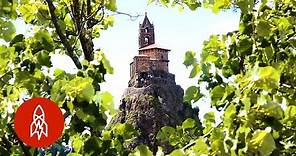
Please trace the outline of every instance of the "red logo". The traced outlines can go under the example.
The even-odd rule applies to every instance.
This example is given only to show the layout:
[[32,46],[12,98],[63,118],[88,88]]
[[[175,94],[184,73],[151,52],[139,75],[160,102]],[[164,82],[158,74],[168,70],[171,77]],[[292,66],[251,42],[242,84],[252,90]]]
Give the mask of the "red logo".
[[21,141],[30,146],[35,147],[48,147],[59,139],[63,131],[64,125],[64,118],[60,109],[57,104],[46,98],[32,98],[21,105],[16,112],[14,118],[14,127],[17,135]]

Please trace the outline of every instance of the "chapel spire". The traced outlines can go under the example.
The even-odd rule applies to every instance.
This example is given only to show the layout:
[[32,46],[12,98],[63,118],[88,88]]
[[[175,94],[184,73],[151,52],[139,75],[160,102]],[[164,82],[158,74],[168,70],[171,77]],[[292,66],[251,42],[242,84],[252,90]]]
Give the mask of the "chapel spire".
[[142,48],[150,45],[155,43],[155,42],[154,25],[152,24],[151,23],[148,18],[147,13],[148,12],[145,12],[145,16],[143,21],[142,24],[139,25],[139,48]]

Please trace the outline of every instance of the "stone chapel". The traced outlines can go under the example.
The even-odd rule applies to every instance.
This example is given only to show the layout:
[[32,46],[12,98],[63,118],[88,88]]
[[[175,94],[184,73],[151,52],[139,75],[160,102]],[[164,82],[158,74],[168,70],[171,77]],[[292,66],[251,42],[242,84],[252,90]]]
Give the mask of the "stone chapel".
[[144,73],[152,70],[155,71],[163,71],[168,73],[169,72],[168,65],[169,61],[168,59],[168,55],[169,49],[164,48],[157,44],[155,44],[155,39],[154,26],[149,20],[147,16],[147,13],[145,13],[145,16],[142,24],[139,24],[139,39],[138,37],[139,43],[139,55],[138,55],[133,58],[133,62],[130,65],[130,74],[131,78],[142,73]]

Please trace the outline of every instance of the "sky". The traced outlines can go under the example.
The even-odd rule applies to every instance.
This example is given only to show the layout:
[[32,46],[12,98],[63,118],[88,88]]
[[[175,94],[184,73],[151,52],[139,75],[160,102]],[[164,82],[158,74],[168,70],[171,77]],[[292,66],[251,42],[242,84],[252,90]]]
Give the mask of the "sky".
[[[224,34],[230,31],[237,30],[239,22],[239,13],[235,12],[231,10],[227,11],[223,11],[218,14],[215,14],[208,10],[200,8],[196,11],[191,11],[187,9],[183,12],[179,12],[177,8],[167,8],[163,6],[153,4],[151,5],[147,5],[147,0],[117,0],[117,5],[118,11],[131,14],[132,15],[143,15],[135,20],[131,20],[127,15],[115,15],[115,21],[114,26],[105,31],[102,32],[100,38],[94,40],[95,48],[102,48],[114,69],[114,74],[106,76],[106,82],[102,83],[101,86],[102,91],[109,91],[114,97],[115,106],[118,107],[120,103],[121,96],[126,88],[128,87],[128,82],[130,78],[130,69],[129,65],[132,61],[134,56],[138,54],[138,34],[139,24],[143,21],[145,12],[146,12],[150,21],[154,24],[155,32],[155,42],[171,50],[169,54],[169,71],[175,75],[177,84],[181,86],[184,90],[193,85],[197,85],[197,79],[190,79],[189,77],[190,69],[187,69],[183,64],[185,52],[189,50],[194,50],[199,56],[204,41],[208,39],[213,34]],[[54,68],[59,68],[72,72],[74,71],[74,65],[69,57],[58,55],[53,55],[51,60],[53,64]],[[211,111],[209,103],[209,99],[204,99],[195,104],[200,110],[199,118],[202,118],[205,113]],[[15,22],[17,33],[27,34],[30,27],[26,26],[23,21],[17,21]]]
[[[115,74],[106,76],[106,82],[102,84],[102,90],[108,91],[113,94],[116,106],[120,105],[120,100],[124,89],[128,87],[128,82],[130,77],[129,72],[129,65],[132,61],[133,57],[138,54],[138,33],[139,25],[143,20],[146,11],[150,22],[154,23],[155,31],[155,42],[172,50],[169,54],[169,71],[175,75],[176,79],[176,83],[180,85],[184,90],[193,85],[197,85],[197,79],[190,79],[189,77],[190,69],[187,69],[183,64],[185,52],[189,50],[194,50],[199,56],[204,41],[208,39],[213,34],[224,34],[230,31],[237,30],[239,21],[239,13],[230,10],[226,12],[224,11],[217,14],[212,13],[211,10],[199,9],[196,11],[191,11],[187,9],[183,12],[179,12],[177,8],[168,8],[157,5],[147,5],[147,0],[117,0],[118,11],[128,13],[134,15],[139,14],[144,15],[133,21],[127,16],[121,15],[115,15],[115,23],[113,27],[102,33],[101,37],[95,43],[95,47],[101,47],[104,51],[114,69]],[[203,100],[196,104],[200,109],[200,115],[201,119],[205,113],[211,110],[209,104],[209,100]]]

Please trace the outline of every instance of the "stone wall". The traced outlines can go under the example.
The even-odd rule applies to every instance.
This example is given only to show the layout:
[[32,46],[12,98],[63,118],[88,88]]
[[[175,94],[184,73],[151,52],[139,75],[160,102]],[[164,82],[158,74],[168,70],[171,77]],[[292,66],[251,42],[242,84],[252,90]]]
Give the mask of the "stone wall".
[[[168,65],[167,55],[168,54],[162,56],[157,51],[149,49],[146,52],[134,57],[134,61],[130,64],[130,75],[131,77],[137,73],[146,72],[150,70],[161,70],[167,72],[169,72]],[[165,59],[159,59],[159,57],[163,58],[167,58]]]
[[176,85],[175,79],[175,75],[161,70],[150,70],[146,72],[135,73],[131,78],[129,82],[129,87],[134,87],[138,88],[146,86],[148,86],[151,84],[168,85]]
[[151,59],[162,60],[168,60],[168,50],[156,48],[151,49],[139,50],[139,54],[142,55],[146,55],[150,57]]

